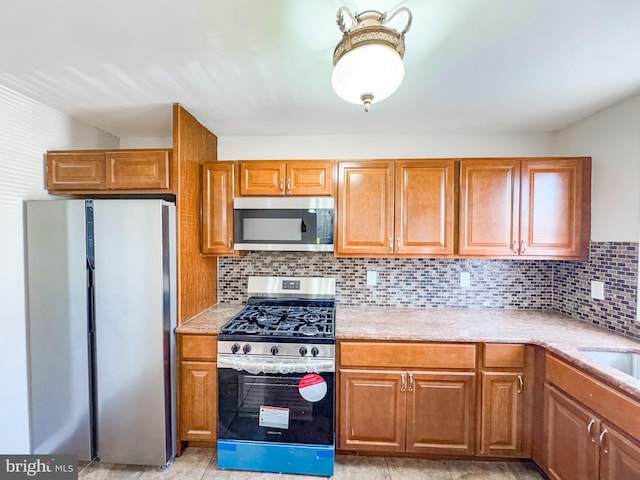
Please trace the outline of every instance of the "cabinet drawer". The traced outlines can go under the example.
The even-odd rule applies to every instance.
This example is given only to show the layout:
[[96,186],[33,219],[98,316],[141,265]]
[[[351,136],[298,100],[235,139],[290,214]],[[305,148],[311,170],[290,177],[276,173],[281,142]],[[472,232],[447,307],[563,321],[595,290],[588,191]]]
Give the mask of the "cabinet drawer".
[[379,367],[390,368],[424,368],[431,369],[440,368],[463,369],[474,369],[476,365],[476,344],[408,343],[349,342],[341,342],[339,349],[341,366]]
[[483,367],[488,368],[523,368],[524,364],[525,346],[522,344],[505,344],[488,343],[484,345]]
[[546,354],[546,366],[545,371],[546,381],[555,385],[591,409],[598,415],[605,418],[635,438],[640,440],[640,403],[628,396],[604,384],[587,374],[549,354]]
[[180,335],[180,352],[182,360],[200,360],[217,361],[217,336],[211,335]]

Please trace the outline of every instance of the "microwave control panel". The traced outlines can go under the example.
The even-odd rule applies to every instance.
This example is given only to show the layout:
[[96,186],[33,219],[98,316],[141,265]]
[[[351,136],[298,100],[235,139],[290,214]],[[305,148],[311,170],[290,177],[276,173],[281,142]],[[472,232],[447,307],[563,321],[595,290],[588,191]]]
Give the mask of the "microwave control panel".
[[333,244],[333,219],[332,210],[324,209],[317,209],[317,243],[322,244]]

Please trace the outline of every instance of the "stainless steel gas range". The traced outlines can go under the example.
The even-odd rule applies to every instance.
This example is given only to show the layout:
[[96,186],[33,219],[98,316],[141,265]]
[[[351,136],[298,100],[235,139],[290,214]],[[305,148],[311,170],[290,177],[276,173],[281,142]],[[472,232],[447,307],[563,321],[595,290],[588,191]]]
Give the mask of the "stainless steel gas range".
[[248,305],[237,315],[223,326],[218,337],[218,468],[328,476],[333,475],[335,444],[335,280],[331,278],[309,277],[248,277]]

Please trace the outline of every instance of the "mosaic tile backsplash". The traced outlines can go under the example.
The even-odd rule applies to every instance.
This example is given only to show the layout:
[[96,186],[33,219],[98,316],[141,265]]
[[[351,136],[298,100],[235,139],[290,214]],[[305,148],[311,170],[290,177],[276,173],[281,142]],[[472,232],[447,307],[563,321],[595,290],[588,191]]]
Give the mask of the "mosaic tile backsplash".
[[[638,243],[621,243],[600,242],[591,244],[590,261],[439,259],[386,259],[336,258],[330,253],[274,252],[252,252],[243,257],[220,257],[219,262],[219,301],[223,303],[242,303],[246,301],[246,277],[254,275],[298,276],[328,276],[336,278],[337,301],[343,305],[403,306],[461,308],[490,308],[556,310],[615,332],[640,338],[640,325],[635,325],[638,269]],[[605,281],[605,301],[590,299],[590,280]],[[379,279],[376,286],[366,286],[367,271],[376,271]],[[460,287],[461,272],[470,272],[470,287]]]
[[[637,310],[638,264],[638,243],[622,242],[593,242],[590,247],[590,261],[580,261],[554,262],[554,295],[553,308],[558,311],[612,331],[640,339],[640,323],[636,322]],[[591,280],[604,282],[604,300],[595,300],[591,298]]]

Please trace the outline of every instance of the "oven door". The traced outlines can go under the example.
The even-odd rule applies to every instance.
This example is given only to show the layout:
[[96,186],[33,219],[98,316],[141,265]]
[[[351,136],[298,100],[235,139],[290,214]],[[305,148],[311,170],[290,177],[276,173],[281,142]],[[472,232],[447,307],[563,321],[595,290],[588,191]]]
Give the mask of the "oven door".
[[[246,358],[238,362],[234,357],[233,366],[219,357],[218,374],[218,440],[237,440],[320,445],[334,445],[335,409],[334,362],[329,360],[318,361],[316,365],[303,359],[292,362],[268,362]],[[331,363],[331,368],[327,368],[327,363]]]

